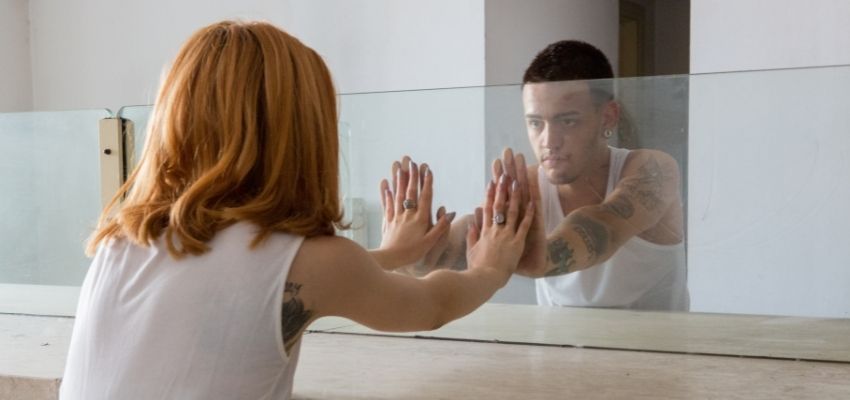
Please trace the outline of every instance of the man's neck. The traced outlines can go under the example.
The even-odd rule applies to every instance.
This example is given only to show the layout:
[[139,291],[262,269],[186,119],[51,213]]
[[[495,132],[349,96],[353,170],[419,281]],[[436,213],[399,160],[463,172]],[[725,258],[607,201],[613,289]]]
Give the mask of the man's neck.
[[601,203],[604,199],[607,190],[610,165],[611,150],[607,146],[600,153],[584,173],[571,183],[557,185],[557,190],[562,207],[566,213],[576,208],[587,205]]

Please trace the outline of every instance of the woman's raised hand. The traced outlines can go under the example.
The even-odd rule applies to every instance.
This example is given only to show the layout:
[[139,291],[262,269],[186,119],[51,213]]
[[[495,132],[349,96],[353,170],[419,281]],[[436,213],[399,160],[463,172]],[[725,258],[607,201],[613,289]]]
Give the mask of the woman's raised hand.
[[484,206],[477,214],[481,215],[480,224],[470,224],[467,239],[467,261],[470,269],[481,268],[493,268],[505,274],[505,281],[515,270],[525,247],[526,237],[532,224],[535,212],[534,203],[525,201],[519,184],[508,174],[503,174],[498,177],[498,182],[490,182],[487,189],[487,194]]
[[380,186],[383,211],[382,238],[380,250],[390,255],[391,268],[412,264],[423,258],[426,254],[448,230],[455,213],[446,214],[443,206],[438,210],[436,224],[432,223],[433,174],[427,164],[418,165],[405,155],[401,162],[394,162],[392,168],[392,190],[387,179],[382,180]]

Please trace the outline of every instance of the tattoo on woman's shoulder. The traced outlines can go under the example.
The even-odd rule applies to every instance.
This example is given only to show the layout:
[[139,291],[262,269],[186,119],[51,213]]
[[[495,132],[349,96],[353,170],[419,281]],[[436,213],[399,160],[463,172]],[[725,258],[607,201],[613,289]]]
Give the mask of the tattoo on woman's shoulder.
[[286,282],[284,293],[282,312],[282,329],[284,342],[287,352],[290,350],[293,345],[297,342],[301,332],[313,315],[312,311],[305,309],[303,302],[298,296],[303,285],[295,282]]

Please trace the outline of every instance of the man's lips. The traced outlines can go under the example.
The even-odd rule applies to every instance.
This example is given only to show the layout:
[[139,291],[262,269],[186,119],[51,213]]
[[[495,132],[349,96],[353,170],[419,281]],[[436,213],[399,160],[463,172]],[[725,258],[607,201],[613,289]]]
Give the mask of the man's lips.
[[569,160],[569,157],[560,156],[554,155],[543,156],[542,161],[544,165],[551,165],[565,162]]

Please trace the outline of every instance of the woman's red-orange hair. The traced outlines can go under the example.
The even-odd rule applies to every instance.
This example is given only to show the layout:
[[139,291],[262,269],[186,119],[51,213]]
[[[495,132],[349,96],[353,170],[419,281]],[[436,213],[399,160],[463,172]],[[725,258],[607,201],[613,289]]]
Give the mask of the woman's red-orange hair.
[[329,71],[319,55],[296,39],[268,23],[225,21],[208,26],[198,31],[184,44],[164,80],[152,111],[144,150],[137,167],[104,211],[86,251],[91,255],[100,243],[111,238],[126,238],[145,247],[164,234],[170,253],[176,257],[208,251],[207,243],[220,230],[239,221],[248,221],[260,227],[255,246],[272,232],[286,232],[305,236],[332,235],[341,227],[342,211],[339,198],[337,116],[335,92]]

